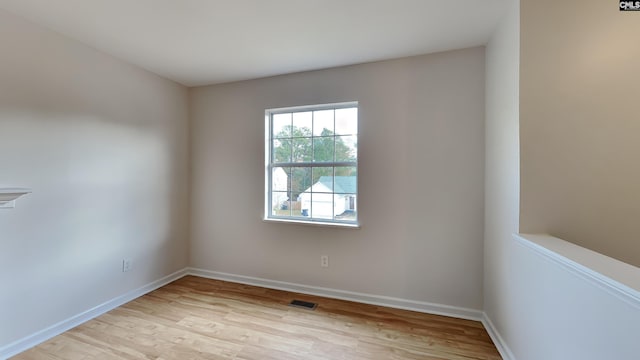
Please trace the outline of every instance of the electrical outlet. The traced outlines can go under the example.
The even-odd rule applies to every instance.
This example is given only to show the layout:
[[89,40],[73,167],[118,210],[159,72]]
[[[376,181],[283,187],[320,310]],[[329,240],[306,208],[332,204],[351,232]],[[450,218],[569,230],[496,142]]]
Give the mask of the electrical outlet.
[[322,257],[321,255],[321,267],[329,267],[329,257],[327,255],[323,255]]
[[129,258],[125,259],[123,259],[122,264],[122,272],[127,272],[131,270],[132,266],[132,260]]

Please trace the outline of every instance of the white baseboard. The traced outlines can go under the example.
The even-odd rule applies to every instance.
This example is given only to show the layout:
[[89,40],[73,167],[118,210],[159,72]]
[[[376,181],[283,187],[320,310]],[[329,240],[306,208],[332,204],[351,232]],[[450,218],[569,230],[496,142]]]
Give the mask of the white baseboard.
[[516,360],[516,359],[512,352],[488,316],[484,312],[482,322],[484,326],[499,352],[503,359],[504,360]]
[[490,321],[482,311],[459,307],[362,293],[299,284],[212,271],[194,268],[185,268],[158,280],[124,294],[86,311],[0,348],[0,360],[13,356],[109,311],[165,285],[183,277],[189,275],[244,284],[300,293],[394,308],[471,320],[482,322],[505,360],[515,360]]
[[193,268],[189,268],[188,273],[195,276],[238,283],[263,287],[272,289],[288,291],[331,298],[351,301],[368,304],[433,314],[478,321],[482,321],[483,317],[483,311],[477,310],[440,304],[429,303],[384,296],[353,292],[286,282],[272,280],[225,273]]
[[18,340],[0,348],[0,359],[6,359],[31,348],[43,342],[75,327],[135,299],[187,275],[188,273],[187,269],[183,269],[141,287],[133,290],[77,315],[62,321],[38,332]]

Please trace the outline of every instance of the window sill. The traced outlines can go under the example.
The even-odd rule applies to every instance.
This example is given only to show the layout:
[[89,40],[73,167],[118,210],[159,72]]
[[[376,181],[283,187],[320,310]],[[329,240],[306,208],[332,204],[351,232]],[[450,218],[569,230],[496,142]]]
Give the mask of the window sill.
[[269,218],[264,218],[263,220],[264,222],[279,223],[293,224],[308,225],[324,227],[351,228],[349,229],[360,229],[360,223],[346,223],[332,222],[314,221],[310,221],[291,219]]

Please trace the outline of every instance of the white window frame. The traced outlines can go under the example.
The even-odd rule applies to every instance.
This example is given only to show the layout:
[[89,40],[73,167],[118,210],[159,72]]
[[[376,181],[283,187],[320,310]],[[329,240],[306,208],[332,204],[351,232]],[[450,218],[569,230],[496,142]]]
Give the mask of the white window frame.
[[356,107],[358,109],[357,130],[357,137],[359,142],[359,126],[360,118],[359,103],[356,101],[345,102],[315,105],[310,105],[280,108],[266,109],[265,112],[265,182],[264,221],[275,222],[333,226],[355,228],[360,228],[358,206],[356,205],[355,220],[341,220],[335,219],[335,213],[332,219],[304,217],[305,216],[291,216],[273,215],[271,211],[272,207],[272,179],[273,169],[277,167],[343,167],[347,166],[356,168],[356,180],[355,201],[359,203],[359,196],[358,149],[356,148],[356,161],[347,161],[317,162],[312,161],[308,162],[278,163],[274,166],[273,159],[273,140],[272,136],[273,116],[278,114],[313,111],[332,110]]

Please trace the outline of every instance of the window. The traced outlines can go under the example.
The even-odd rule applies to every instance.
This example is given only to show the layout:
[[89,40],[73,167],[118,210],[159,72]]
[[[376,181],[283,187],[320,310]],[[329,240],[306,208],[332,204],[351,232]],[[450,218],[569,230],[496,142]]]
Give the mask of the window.
[[357,182],[358,104],[354,102],[346,103],[266,110],[266,174],[265,219],[289,221],[347,225],[357,225]]

